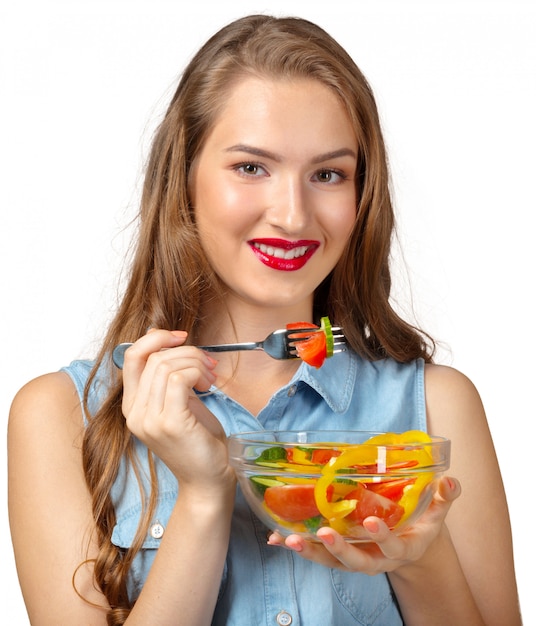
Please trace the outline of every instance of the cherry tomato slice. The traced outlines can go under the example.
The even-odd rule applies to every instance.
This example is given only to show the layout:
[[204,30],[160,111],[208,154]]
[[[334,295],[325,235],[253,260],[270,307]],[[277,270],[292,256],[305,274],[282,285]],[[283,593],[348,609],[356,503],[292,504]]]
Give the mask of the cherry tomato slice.
[[[316,332],[310,336],[306,333],[296,333],[296,338],[310,337],[309,338],[296,344],[296,350],[299,357],[304,361],[310,365],[319,368],[327,357],[333,355],[333,336],[331,332],[331,325],[327,326],[329,323],[328,318],[323,318],[323,327],[324,332]],[[319,330],[321,327],[309,322],[295,322],[285,325],[288,330],[308,328]]]
[[404,508],[395,502],[366,488],[360,484],[357,488],[346,495],[346,499],[351,500],[357,500],[357,504],[355,508],[347,517],[348,520],[361,525],[364,519],[370,516],[376,516],[383,520],[389,528],[393,528],[401,519],[404,513]]
[[317,332],[309,338],[296,344],[296,350],[299,357],[308,364],[317,368],[321,367],[327,355],[326,338],[325,334],[322,332]]
[[[320,513],[315,501],[314,492],[315,485],[314,484],[290,484],[281,486],[269,487],[264,491],[264,500],[268,508],[281,518],[287,521],[294,522],[303,520],[318,516]],[[331,496],[328,490],[328,498]],[[333,488],[330,489],[332,494]]]

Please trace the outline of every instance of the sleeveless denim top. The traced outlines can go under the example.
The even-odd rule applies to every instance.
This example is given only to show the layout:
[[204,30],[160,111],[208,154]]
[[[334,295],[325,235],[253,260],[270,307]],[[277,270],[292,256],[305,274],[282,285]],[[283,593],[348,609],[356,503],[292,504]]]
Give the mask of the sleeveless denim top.
[[[212,624],[219,626],[392,626],[404,624],[386,575],[371,576],[327,568],[304,560],[292,551],[267,545],[267,528],[253,515],[238,488],[227,556]],[[203,402],[219,419],[227,433],[256,430],[345,429],[401,432],[412,429],[427,430],[424,391],[424,364],[421,359],[403,365],[390,359],[369,362],[349,351],[333,355],[319,370],[302,363],[292,380],[272,397],[257,418],[215,387],[212,394],[202,396]],[[154,526],[136,559],[129,578],[129,591],[132,599],[138,598],[177,497],[178,487],[176,479],[163,463],[156,459],[160,488],[159,499],[153,522]],[[123,464],[111,493],[117,511],[117,523],[113,531],[112,542],[120,547],[128,547],[133,540],[140,516],[141,502],[138,484],[131,469]],[[80,396],[93,362],[75,361],[62,370],[71,375]],[[97,408],[106,390],[106,376],[103,370],[97,378],[91,393],[89,407],[91,413]],[[149,485],[146,447],[136,439],[138,457],[145,472],[145,490]],[[251,383],[256,384],[253,371]]]

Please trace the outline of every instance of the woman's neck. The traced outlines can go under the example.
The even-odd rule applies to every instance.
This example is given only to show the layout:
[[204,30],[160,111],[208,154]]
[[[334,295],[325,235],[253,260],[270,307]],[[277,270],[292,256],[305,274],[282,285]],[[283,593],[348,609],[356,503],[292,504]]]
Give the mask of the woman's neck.
[[219,362],[214,371],[217,375],[216,386],[255,415],[264,407],[275,392],[285,385],[291,380],[301,363],[300,359],[284,360],[276,360],[261,351],[243,351],[245,352],[210,353]]
[[203,321],[199,324],[194,342],[198,345],[204,345],[224,343],[262,341],[273,331],[281,328],[285,328],[288,323],[312,321],[312,302],[304,302],[283,308],[271,308],[252,305],[230,297],[224,302],[215,302],[204,310]]

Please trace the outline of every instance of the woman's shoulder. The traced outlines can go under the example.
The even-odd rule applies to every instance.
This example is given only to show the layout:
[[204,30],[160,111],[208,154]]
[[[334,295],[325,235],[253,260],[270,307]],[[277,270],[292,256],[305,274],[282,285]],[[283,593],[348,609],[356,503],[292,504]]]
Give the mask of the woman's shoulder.
[[13,495],[33,493],[34,485],[42,482],[39,478],[48,476],[53,485],[52,476],[64,476],[74,467],[80,467],[80,452],[84,429],[80,402],[74,385],[69,377],[63,372],[44,374],[28,382],[17,393],[12,403],[8,423],[8,445],[9,479]]
[[76,388],[71,378],[63,371],[44,374],[31,380],[24,385],[16,394],[12,402],[9,419],[9,428],[23,430],[27,428],[40,430],[59,426],[64,420],[66,416],[82,424],[80,401]]
[[52,402],[56,400],[61,402],[66,396],[73,397],[77,396],[75,387],[71,379],[65,371],[60,371],[43,374],[35,378],[24,384],[16,394],[13,401],[13,406],[18,407],[29,403],[36,402],[40,403],[44,401],[48,402]]
[[434,403],[448,402],[451,407],[453,402],[480,402],[480,397],[477,389],[473,382],[467,375],[451,366],[435,364],[426,364],[424,378],[427,398]]
[[464,373],[450,366],[433,364],[426,364],[425,369],[425,392],[427,412],[430,432],[438,434],[455,435],[468,434],[469,429],[476,432],[488,429],[486,416],[480,395],[473,381]]

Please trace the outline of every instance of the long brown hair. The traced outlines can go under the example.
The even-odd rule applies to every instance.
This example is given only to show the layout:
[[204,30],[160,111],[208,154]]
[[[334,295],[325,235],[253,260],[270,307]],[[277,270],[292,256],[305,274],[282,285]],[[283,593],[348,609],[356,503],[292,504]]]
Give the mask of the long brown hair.
[[[344,254],[329,277],[316,289],[314,305],[316,316],[328,315],[334,324],[343,325],[349,346],[367,359],[393,358],[404,363],[419,357],[431,361],[434,345],[428,336],[400,318],[390,304],[390,251],[394,228],[394,215],[390,196],[388,164],[374,96],[364,76],[344,49],[319,27],[303,19],[255,15],[236,20],[211,37],[189,63],[154,138],[147,166],[141,201],[138,236],[123,298],[107,333],[86,388],[86,405],[91,384],[99,367],[109,362],[110,351],[116,343],[135,340],[150,327],[182,329],[194,334],[207,300],[218,297],[218,282],[203,254],[196,231],[195,218],[188,196],[189,171],[234,84],[248,76],[275,79],[305,78],[319,81],[338,95],[354,126],[359,148],[356,184],[358,202],[356,222]],[[108,624],[122,624],[129,611],[126,580],[131,562],[143,541],[157,495],[156,480],[148,497],[144,493],[145,513],[132,547],[122,552],[110,542],[116,515],[109,494],[123,457],[136,468],[130,435],[121,412],[121,382],[119,373],[112,373],[107,399],[93,416],[89,416],[83,447],[84,469],[92,498],[99,550],[94,566],[96,581],[112,607],[108,617]]]

